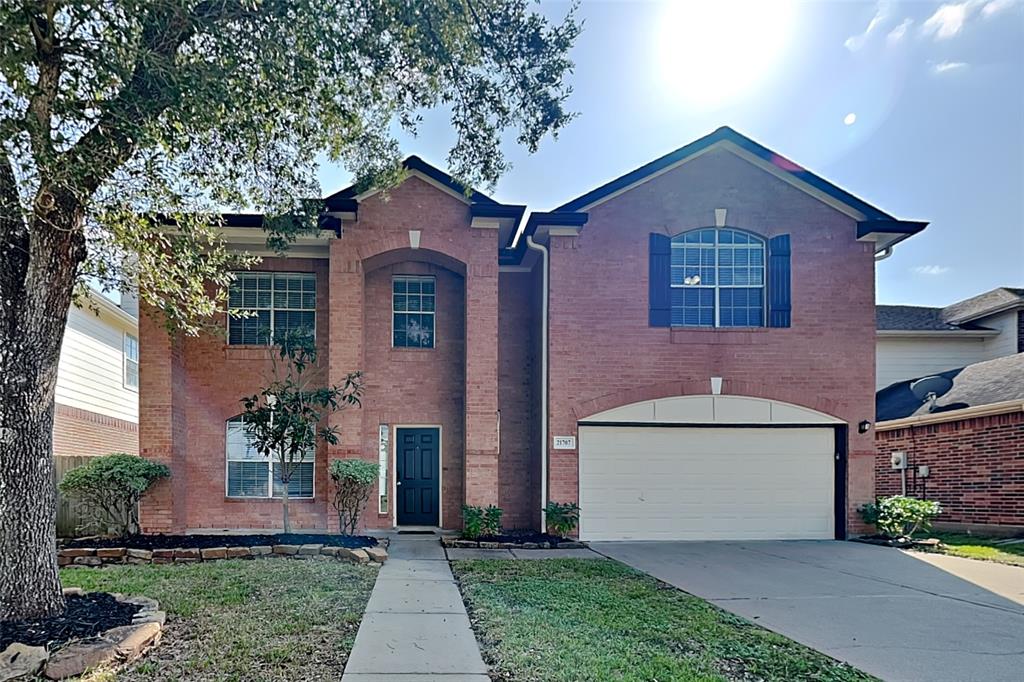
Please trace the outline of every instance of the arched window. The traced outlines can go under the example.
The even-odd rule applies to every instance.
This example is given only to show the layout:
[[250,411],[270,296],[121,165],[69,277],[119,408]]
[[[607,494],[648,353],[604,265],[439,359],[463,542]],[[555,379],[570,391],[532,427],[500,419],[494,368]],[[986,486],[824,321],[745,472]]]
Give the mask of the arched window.
[[[226,493],[228,497],[261,498],[271,497],[270,490],[275,498],[282,495],[283,485],[280,480],[281,465],[276,456],[267,457],[259,453],[254,447],[243,416],[239,415],[228,419],[226,423]],[[312,498],[314,494],[314,470],[315,454],[312,450],[304,454],[302,461],[296,464],[289,483],[289,498]]]
[[676,235],[671,240],[671,326],[722,327],[756,327],[765,325],[765,240],[755,235],[728,228],[705,228]]

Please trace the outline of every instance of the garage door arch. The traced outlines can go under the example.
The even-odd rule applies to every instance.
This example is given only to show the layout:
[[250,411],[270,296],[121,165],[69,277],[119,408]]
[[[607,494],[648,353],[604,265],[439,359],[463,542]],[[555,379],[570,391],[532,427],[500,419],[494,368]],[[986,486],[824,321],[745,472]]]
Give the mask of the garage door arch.
[[586,540],[687,540],[828,539],[845,537],[846,475],[846,423],[831,415],[799,405],[763,398],[729,395],[685,395],[645,400],[600,411],[578,421],[581,537]]

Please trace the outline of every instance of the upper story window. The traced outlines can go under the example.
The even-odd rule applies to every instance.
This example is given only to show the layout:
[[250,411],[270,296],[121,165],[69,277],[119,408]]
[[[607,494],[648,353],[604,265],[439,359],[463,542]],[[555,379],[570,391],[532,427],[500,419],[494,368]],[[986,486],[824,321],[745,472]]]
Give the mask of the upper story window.
[[229,290],[229,307],[250,313],[245,317],[228,316],[228,344],[235,345],[266,343],[277,335],[300,329],[315,333],[316,282],[315,275],[310,273],[279,273],[241,272],[235,274],[235,279]]
[[138,389],[139,385],[139,345],[138,338],[130,334],[125,333],[123,339],[123,353],[124,357],[123,378],[124,386],[131,389]]
[[707,228],[684,233],[671,238],[671,325],[702,327],[756,327],[765,325],[765,313],[766,245],[764,240],[752,234],[730,229]]
[[431,276],[395,276],[393,280],[393,346],[397,348],[433,348],[435,340],[435,278]]
[[[267,457],[259,453],[253,446],[251,438],[242,416],[235,416],[226,422],[226,494],[230,497],[264,498],[282,496],[284,485],[281,481],[281,465],[276,456]],[[315,452],[311,450],[304,453],[301,461],[296,464],[288,485],[289,498],[312,498],[314,494],[314,470]]]

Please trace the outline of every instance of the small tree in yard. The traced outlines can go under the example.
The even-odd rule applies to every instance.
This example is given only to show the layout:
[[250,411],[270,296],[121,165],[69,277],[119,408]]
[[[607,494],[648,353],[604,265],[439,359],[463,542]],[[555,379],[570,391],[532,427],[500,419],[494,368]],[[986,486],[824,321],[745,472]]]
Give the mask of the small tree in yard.
[[141,299],[176,333],[197,334],[203,322],[223,317],[231,269],[254,261],[226,250],[219,228],[220,211],[262,211],[269,249],[283,251],[297,235],[316,232],[322,205],[303,199],[319,195],[317,155],[345,163],[363,187],[398,178],[400,153],[391,124],[415,133],[424,110],[441,107],[450,114],[454,143],[447,161],[457,176],[467,183],[492,183],[507,169],[499,141],[511,129],[519,146],[534,152],[545,135],[559,131],[572,117],[563,107],[570,90],[565,80],[573,65],[567,56],[580,29],[570,10],[563,22],[548,21],[525,0],[377,0],[0,0],[0,621],[50,616],[64,611],[55,546],[55,492],[52,480],[52,435],[56,371],[69,307],[87,279],[110,291],[138,287]]
[[273,459],[278,466],[275,482],[281,483],[280,493],[282,504],[284,533],[291,533],[289,509],[289,484],[298,465],[314,455],[318,443],[337,444],[337,426],[320,426],[328,415],[349,406],[359,406],[363,388],[359,371],[348,374],[341,385],[321,385],[323,374],[317,364],[317,353],[313,336],[307,329],[296,329],[280,335],[268,346],[273,374],[266,386],[257,394],[243,398],[244,413],[243,418],[251,444],[260,454]]
[[171,474],[167,466],[134,455],[115,453],[93,458],[87,464],[67,472],[59,485],[61,492],[82,502],[94,517],[90,526],[105,533],[111,523],[120,537],[139,532],[138,502],[149,487],[158,480]]
[[329,474],[335,488],[335,493],[332,503],[338,515],[341,534],[356,535],[359,518],[379,473],[379,464],[359,459],[344,459],[331,461]]

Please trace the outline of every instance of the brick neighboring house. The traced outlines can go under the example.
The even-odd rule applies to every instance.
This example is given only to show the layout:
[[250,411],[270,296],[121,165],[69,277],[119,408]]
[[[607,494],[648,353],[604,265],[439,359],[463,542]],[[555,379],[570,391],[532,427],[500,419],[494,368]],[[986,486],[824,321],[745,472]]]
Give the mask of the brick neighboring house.
[[125,297],[121,307],[97,292],[82,308],[70,307],[58,368],[53,435],[54,456],[96,456],[115,452],[138,453],[138,407],[139,355],[137,304],[133,298]]
[[[255,311],[249,321],[225,320],[227,337],[169,338],[151,316],[142,316],[141,453],[169,464],[173,473],[143,503],[142,521],[146,531],[279,527],[280,504],[272,498],[271,466],[246,448],[239,398],[256,390],[266,363],[264,348],[255,345],[257,326],[312,326],[332,379],[359,368],[367,374],[364,406],[333,417],[342,435],[338,446],[322,447],[292,484],[292,516],[297,527],[336,530],[324,469],[333,458],[362,457],[385,465],[362,523],[367,528],[422,525],[458,528],[461,504],[502,506],[506,528],[541,526],[543,501],[580,502],[583,539],[845,538],[858,506],[875,495],[874,435],[865,429],[874,415],[874,256],[924,228],[924,223],[897,220],[727,127],[721,129],[548,212],[530,213],[467,189],[415,156],[407,160],[407,178],[386,192],[344,190],[328,197],[319,235],[300,238],[287,258],[266,257],[256,271],[242,274],[232,290],[233,305]],[[226,215],[225,239],[262,256],[261,216]]]
[[[942,528],[1004,534],[1024,533],[1024,352],[931,375],[947,378],[949,389],[932,400],[919,400],[910,389],[916,379],[896,383],[879,392],[877,398],[877,435],[876,486],[878,495],[908,494],[939,501],[945,510],[935,526]],[[890,458],[894,451],[906,452],[908,468],[904,471],[892,469]],[[927,477],[921,477],[921,466],[927,467]]]

